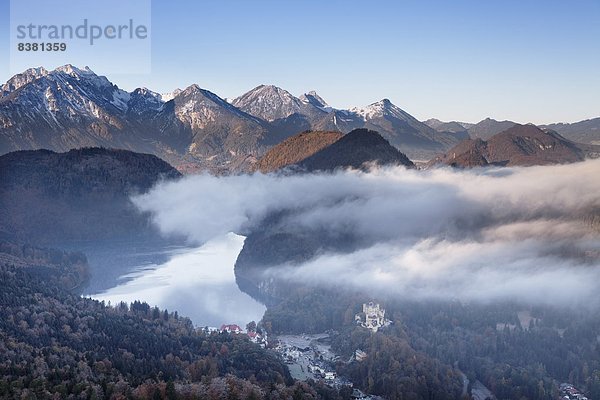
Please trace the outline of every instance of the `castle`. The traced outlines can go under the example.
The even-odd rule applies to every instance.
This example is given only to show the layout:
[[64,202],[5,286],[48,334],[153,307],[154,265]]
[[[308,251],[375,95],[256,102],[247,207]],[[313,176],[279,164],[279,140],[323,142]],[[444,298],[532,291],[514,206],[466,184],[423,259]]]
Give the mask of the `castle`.
[[355,315],[355,319],[356,323],[375,332],[377,332],[381,327],[385,326],[389,323],[385,318],[385,309],[381,308],[380,305],[372,302],[363,304],[363,312]]

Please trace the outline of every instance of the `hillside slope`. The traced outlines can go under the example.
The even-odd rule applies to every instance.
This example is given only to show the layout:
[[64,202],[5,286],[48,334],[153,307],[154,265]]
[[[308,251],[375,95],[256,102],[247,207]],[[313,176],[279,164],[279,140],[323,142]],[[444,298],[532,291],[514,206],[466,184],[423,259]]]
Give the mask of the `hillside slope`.
[[406,156],[393,146],[377,132],[366,129],[356,129],[345,135],[337,141],[298,163],[299,166],[309,171],[324,170],[333,170],[339,168],[363,168],[369,164],[388,165],[403,165],[413,169],[414,165]]
[[150,224],[148,216],[139,214],[129,199],[130,195],[146,191],[161,179],[177,179],[181,174],[167,163],[152,155],[135,153],[129,151],[98,148],[88,148],[61,153],[45,150],[13,152],[0,157],[0,179],[3,183],[0,187],[0,234],[21,241],[40,243],[54,243],[69,240],[116,240],[124,238],[152,236],[156,234]]
[[252,398],[257,399],[292,398],[292,394],[307,398],[322,398],[315,389],[324,390],[332,400],[339,398],[334,391],[293,381],[285,364],[275,353],[263,349],[252,343],[244,335],[211,334],[195,329],[190,320],[138,301],[128,305],[124,303],[112,307],[98,301],[72,294],[54,285],[28,270],[7,265],[0,260],[0,297],[3,305],[0,309],[0,398],[127,398],[138,399],[161,398]]
[[600,117],[572,123],[558,123],[541,126],[544,128],[556,131],[564,137],[575,142],[596,145],[600,145]]
[[270,149],[255,165],[255,169],[264,173],[276,171],[286,166],[295,164],[305,159],[342,138],[343,134],[339,132],[323,131],[307,131],[293,136],[287,139]]

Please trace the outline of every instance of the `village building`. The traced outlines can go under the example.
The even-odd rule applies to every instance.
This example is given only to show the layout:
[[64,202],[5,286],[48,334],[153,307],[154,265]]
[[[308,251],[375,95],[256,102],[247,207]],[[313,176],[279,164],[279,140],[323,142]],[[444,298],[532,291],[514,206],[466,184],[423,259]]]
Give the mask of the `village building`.
[[220,329],[222,333],[230,333],[239,334],[243,331],[242,330],[239,326],[235,324],[231,324],[227,325],[223,324]]
[[213,333],[220,333],[221,331],[219,328],[206,326],[204,327],[199,327],[195,329],[198,331],[209,335]]
[[262,347],[264,348],[268,345],[266,333],[263,335],[257,332],[253,331],[249,331],[248,330],[247,335],[251,342],[258,344]]
[[367,353],[360,349],[357,349],[354,354],[354,360],[361,362],[367,358]]

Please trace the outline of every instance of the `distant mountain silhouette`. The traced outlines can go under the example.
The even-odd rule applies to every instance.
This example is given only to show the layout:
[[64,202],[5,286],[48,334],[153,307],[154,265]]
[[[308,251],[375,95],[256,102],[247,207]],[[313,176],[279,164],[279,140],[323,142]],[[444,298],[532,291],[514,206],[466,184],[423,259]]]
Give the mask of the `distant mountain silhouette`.
[[581,161],[588,157],[594,157],[600,154],[600,146],[582,145],[570,141],[553,131],[545,131],[533,125],[517,125],[493,136],[486,141],[479,138],[466,140],[451,149],[445,154],[430,161],[429,165],[444,164],[459,167],[470,167],[491,165],[510,166],[524,166],[558,164]]
[[491,118],[487,118],[471,126],[467,130],[470,137],[474,139],[480,138],[481,139],[486,140],[498,133],[500,133],[518,124],[512,121],[498,121]]
[[558,123],[541,126],[540,127],[556,131],[564,137],[575,142],[596,145],[600,145],[600,117],[572,123]]

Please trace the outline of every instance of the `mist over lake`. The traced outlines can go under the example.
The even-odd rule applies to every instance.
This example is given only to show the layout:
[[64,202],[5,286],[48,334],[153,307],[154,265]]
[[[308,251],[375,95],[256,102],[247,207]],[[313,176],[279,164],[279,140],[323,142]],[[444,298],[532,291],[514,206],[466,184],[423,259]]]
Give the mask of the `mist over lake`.
[[218,327],[222,324],[237,324],[243,327],[250,321],[260,321],[265,310],[264,306],[239,290],[235,282],[234,269],[235,260],[243,245],[244,237],[231,233],[211,240],[199,247],[173,250],[165,249],[164,253],[170,257],[164,263],[139,266],[120,278],[121,283],[116,283],[113,287],[90,295],[92,298],[105,301],[115,305],[122,301],[129,303],[139,300],[162,309],[177,310],[179,314],[189,317],[196,326],[214,326]]

